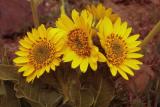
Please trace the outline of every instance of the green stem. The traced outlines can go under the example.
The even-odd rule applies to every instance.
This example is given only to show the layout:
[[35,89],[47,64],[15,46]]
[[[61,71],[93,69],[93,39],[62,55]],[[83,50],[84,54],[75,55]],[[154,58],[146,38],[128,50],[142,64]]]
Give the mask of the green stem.
[[31,0],[31,4],[30,2],[31,5],[32,13],[34,25],[36,28],[39,26],[39,20],[38,15],[37,6],[35,2],[33,1],[35,0]]
[[101,77],[101,78],[98,91],[94,102],[93,105],[93,107],[96,107],[96,104],[97,102],[102,89],[103,79],[103,77]]
[[160,20],[149,33],[144,39],[141,45],[141,46],[143,49],[146,45],[146,43],[147,45],[149,41],[159,32],[160,32]]
[[67,103],[65,102],[69,101],[69,92],[67,84],[66,85],[63,79],[62,72],[61,71],[57,71],[56,75],[57,77],[57,79],[62,89],[62,92],[64,96],[64,100],[63,103]]
[[64,0],[61,0],[61,7],[60,8],[61,14],[66,14],[65,11],[65,5]]
[[159,94],[160,81],[160,79],[158,79],[156,83],[156,88],[155,93],[156,91],[155,98],[154,107],[157,107],[159,96],[158,92]]

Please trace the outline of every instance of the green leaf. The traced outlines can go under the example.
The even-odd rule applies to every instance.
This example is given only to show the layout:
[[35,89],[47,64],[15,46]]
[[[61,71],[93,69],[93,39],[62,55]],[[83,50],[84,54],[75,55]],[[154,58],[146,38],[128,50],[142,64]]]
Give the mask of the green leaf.
[[21,107],[20,104],[20,103],[19,99],[16,98],[15,93],[13,89],[13,84],[12,83],[7,81],[6,83],[5,81],[6,85],[5,83],[6,94],[5,95],[1,95],[0,98],[0,107]]
[[144,105],[142,101],[140,100],[142,99],[137,98],[133,100],[131,106],[132,107],[144,107]]
[[4,81],[0,80],[0,95],[6,95],[6,89],[5,88]]
[[3,80],[18,80],[18,78],[17,67],[16,67],[12,65],[8,65],[0,64],[0,79]]
[[114,88],[110,81],[110,80],[102,78],[103,79],[99,81],[99,86],[96,86],[100,88],[97,89],[97,91],[95,99],[96,103],[95,101],[94,103],[95,106],[93,107],[108,107],[113,98],[114,94]]
[[107,69],[105,68],[100,68],[99,72],[90,72],[86,73],[84,77],[83,76],[81,81],[83,82],[84,86],[85,87],[86,87],[90,88],[90,92],[94,95],[94,101],[92,107],[108,107],[114,96],[114,86],[113,82],[109,79],[106,71],[104,72],[103,73],[103,69]]
[[32,107],[43,107],[38,103],[33,102],[29,100],[27,101],[31,106]]
[[81,95],[80,90],[81,86],[80,88],[81,85],[80,84],[79,77],[77,72],[70,72],[70,76],[68,76],[69,78],[68,77],[69,81],[69,84],[68,82],[69,87],[69,91],[70,101],[75,105],[77,106],[75,107],[80,107],[81,105]]
[[89,89],[82,89],[81,92],[81,107],[91,107],[92,103],[93,105],[94,100],[94,96],[91,90]]
[[58,103],[62,100],[62,98],[61,94],[58,93],[55,89],[51,88],[47,88],[46,84],[43,83],[43,81],[37,80],[34,81],[34,83],[26,83],[24,79],[22,78],[21,77],[19,81],[17,84],[16,83],[14,88],[16,92],[16,96],[19,98],[24,98],[31,101],[31,102],[36,103],[40,105],[40,107],[56,107]]
[[37,8],[43,1],[44,0],[33,0],[33,1]]

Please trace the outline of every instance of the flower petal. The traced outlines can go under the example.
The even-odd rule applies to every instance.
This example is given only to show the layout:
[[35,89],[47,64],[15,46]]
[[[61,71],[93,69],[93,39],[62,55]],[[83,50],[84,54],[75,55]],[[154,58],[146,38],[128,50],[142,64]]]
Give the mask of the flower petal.
[[125,72],[124,72],[120,69],[118,69],[118,71],[120,74],[125,80],[129,80],[129,79]]
[[127,22],[126,22],[122,23],[122,24],[120,29],[122,30],[120,30],[118,35],[123,37],[123,36],[125,33],[127,29]]
[[77,56],[73,59],[71,67],[74,69],[75,68],[76,68],[81,64],[82,60],[80,57]]
[[129,75],[134,76],[134,74],[132,70],[126,66],[125,65],[121,65],[120,68],[122,70],[128,74],[131,74]]
[[28,43],[28,42],[24,40],[20,40],[19,43],[24,47],[28,49],[29,49],[33,46],[32,45]]
[[111,20],[109,18],[105,17],[104,20],[104,35],[106,36],[110,35],[113,31],[113,26]]
[[33,66],[31,66],[31,67],[25,70],[23,74],[23,76],[28,76],[33,73],[34,69],[35,70]]
[[29,65],[25,65],[23,66],[17,70],[19,71],[17,72],[22,72],[30,68],[30,66]]
[[28,52],[24,51],[19,51],[15,52],[16,55],[21,56],[28,56],[30,54]]
[[143,55],[138,53],[128,53],[127,56],[127,58],[139,58],[143,57]]
[[123,63],[126,65],[135,70],[139,70],[140,68],[141,67],[137,64],[143,64],[141,62],[137,60],[134,60],[130,59],[132,60],[127,60]]
[[115,23],[114,26],[114,31],[112,31],[116,34],[118,34],[120,30],[121,26],[121,20],[122,19],[118,18]]
[[26,57],[18,57],[14,59],[13,62],[18,63],[24,63],[29,62],[29,59]]
[[128,28],[124,34],[123,37],[126,39],[130,34],[132,30],[132,28]]
[[116,76],[117,72],[117,68],[115,66],[111,66],[113,67],[110,67],[110,69],[112,76]]
[[43,73],[44,75],[45,69],[45,67],[43,67],[43,68],[37,71],[37,78],[39,78]]
[[102,53],[98,52],[99,56],[98,54],[98,61],[101,62],[106,62],[106,58]]
[[34,80],[37,74],[37,72],[33,72],[32,74],[26,77],[26,80],[28,83]]
[[82,63],[80,64],[80,68],[81,72],[85,73],[87,71],[88,65],[88,59],[83,59]]

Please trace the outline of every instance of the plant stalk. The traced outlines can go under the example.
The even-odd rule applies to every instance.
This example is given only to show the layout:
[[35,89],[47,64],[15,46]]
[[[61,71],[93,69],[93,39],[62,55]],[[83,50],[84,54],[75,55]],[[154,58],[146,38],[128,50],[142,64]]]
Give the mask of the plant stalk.
[[69,92],[67,84],[66,85],[63,79],[62,72],[60,71],[59,70],[56,74],[57,79],[62,89],[62,92],[64,96],[64,102],[62,103],[67,103],[65,102],[69,101]]
[[155,95],[155,99],[154,106],[155,107],[159,106],[156,104],[158,104],[159,94],[160,81],[160,80],[159,78],[156,83],[156,88],[155,93],[156,91]]
[[159,32],[160,32],[160,20],[153,28],[149,33],[144,39],[141,45],[142,49],[144,49],[144,48],[153,37]]
[[94,102],[93,105],[93,107],[96,107],[96,104],[100,95],[102,88],[103,80],[102,76],[101,78],[98,91]]
[[30,2],[31,6],[33,19],[34,25],[36,28],[39,26],[39,22],[38,13],[36,2],[35,4],[34,0],[31,0]]
[[65,4],[64,0],[61,0],[61,8],[60,6],[61,15],[63,14],[67,14],[65,12]]

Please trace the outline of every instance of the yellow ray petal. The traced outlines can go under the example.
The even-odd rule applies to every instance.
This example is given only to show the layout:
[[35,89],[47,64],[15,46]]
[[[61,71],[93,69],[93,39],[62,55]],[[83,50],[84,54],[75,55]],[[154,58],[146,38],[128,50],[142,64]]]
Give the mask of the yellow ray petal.
[[57,22],[56,20],[56,26],[61,29],[68,32],[71,31],[61,22],[63,21],[59,18]]
[[95,71],[97,70],[97,60],[93,59],[95,58],[90,57],[88,60],[89,63],[92,70]]
[[93,71],[96,71],[98,67],[97,66],[97,62],[93,63],[95,62],[90,62],[90,66]]
[[62,20],[61,24],[62,22],[65,26],[67,28],[70,30],[72,30],[74,26],[73,22],[72,21],[69,17],[65,15],[61,15],[61,22]]
[[28,83],[34,80],[37,74],[37,72],[33,72],[32,74],[26,77],[26,80]]
[[138,53],[128,53],[127,56],[127,58],[139,58],[143,57],[143,55]]
[[112,76],[116,76],[117,72],[117,68],[115,66],[111,66],[113,67],[110,67],[110,69]]
[[61,56],[62,54],[62,52],[58,52],[61,50],[57,50],[59,51],[54,54],[54,55],[56,58]]
[[82,63],[80,64],[80,68],[81,72],[85,73],[87,71],[88,65],[88,59],[86,58],[87,59],[83,59]]
[[98,34],[100,38],[104,36],[104,33],[103,35],[104,31],[104,26],[103,28],[104,24],[104,23],[102,19],[101,19],[96,26],[96,27],[99,31]]
[[116,34],[118,34],[120,30],[121,23],[121,19],[119,18],[118,18],[115,23],[114,26],[114,31],[112,31]]
[[37,78],[39,78],[43,73],[44,75],[45,69],[45,67],[43,67],[43,68],[37,71]]
[[28,76],[33,73],[34,69],[35,70],[33,66],[31,66],[31,67],[24,71],[23,76]]
[[71,67],[73,68],[73,69],[78,67],[81,63],[82,62],[82,58],[81,58],[77,56],[73,59]]
[[28,42],[24,40],[20,40],[19,43],[24,47],[28,49],[29,49],[33,46],[32,45],[28,43]]
[[19,50],[23,51],[27,51],[28,53],[28,49],[21,46],[19,46]]
[[72,11],[72,18],[75,24],[80,25],[81,25],[79,14],[75,9]]
[[46,37],[47,33],[47,31],[44,25],[43,24],[39,26],[38,29],[39,36],[42,38]]
[[22,72],[30,68],[32,66],[26,65],[22,66],[22,67],[18,69],[18,72]]
[[54,72],[56,69],[54,64],[52,64],[51,67],[51,68]]
[[32,34],[35,40],[38,40],[39,38],[39,34],[37,30],[38,29],[33,28],[32,30]]
[[109,18],[105,17],[104,20],[104,26],[105,24],[104,28],[104,32],[105,36],[106,36],[110,35],[113,31],[113,26],[111,20]]
[[34,44],[33,43],[33,41],[31,41],[26,35],[23,40],[29,44],[30,45]]
[[28,52],[24,51],[19,51],[15,52],[16,55],[21,56],[28,56],[30,54]]
[[60,41],[59,42],[55,44],[55,50],[60,53],[63,52],[61,50],[65,49],[63,48],[64,46],[64,41],[62,40]]
[[13,62],[18,63],[24,63],[29,62],[29,59],[26,57],[18,57],[14,59]]
[[45,69],[48,74],[50,71],[50,65],[46,66],[46,67]]
[[125,65],[121,65],[120,68],[120,69],[128,74],[131,74],[129,75],[134,76],[134,74],[132,70],[126,66]]
[[129,80],[129,79],[125,72],[124,72],[120,69],[118,69],[118,71],[120,74],[125,80]]
[[98,61],[101,62],[106,62],[106,58],[102,53],[98,52]]
[[109,16],[108,17],[112,14],[112,9],[110,8],[108,8],[105,12],[105,16]]
[[52,62],[52,64],[56,65],[54,66],[59,66],[61,60],[57,58],[58,59],[54,59]]
[[142,43],[141,41],[135,41],[128,43],[128,47],[129,49],[132,48],[136,47]]
[[53,28],[48,31],[48,33],[47,37],[48,35],[47,39],[50,40],[56,36],[58,32],[59,34],[60,30],[57,28]]
[[70,53],[66,53],[63,57],[63,61],[65,62],[69,62],[73,60],[73,57],[75,57],[75,54],[72,52],[68,52]]
[[127,22],[126,22],[122,23],[122,24],[120,28],[120,30],[118,34],[118,35],[123,37],[124,33],[125,34],[127,27]]
[[124,62],[128,63],[129,62],[136,64],[140,64],[138,65],[144,64],[138,60],[132,59],[126,59]]
[[131,53],[136,52],[141,50],[141,48],[139,47],[136,47],[129,49],[128,53]]
[[132,30],[132,28],[128,28],[124,34],[123,37],[126,39],[130,34]]
[[137,60],[134,60],[130,59],[132,60],[127,60],[123,63],[126,65],[135,70],[139,70],[140,68],[141,67],[137,64],[143,64],[141,62]]
[[32,42],[35,42],[37,38],[38,37],[29,32],[27,32],[27,34],[29,38]]
[[63,32],[59,32],[55,35],[54,36],[52,39],[53,42],[56,43],[60,41],[61,39],[65,40],[65,35],[67,34]]
[[127,38],[127,42],[137,41],[136,40],[141,36],[138,34],[136,34]]
[[86,24],[87,24],[90,29],[91,25],[92,27],[93,17],[87,10],[83,10],[81,13],[81,17],[84,19],[85,23]]

